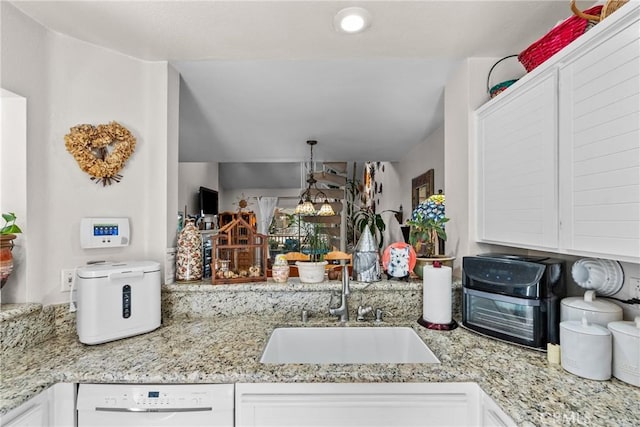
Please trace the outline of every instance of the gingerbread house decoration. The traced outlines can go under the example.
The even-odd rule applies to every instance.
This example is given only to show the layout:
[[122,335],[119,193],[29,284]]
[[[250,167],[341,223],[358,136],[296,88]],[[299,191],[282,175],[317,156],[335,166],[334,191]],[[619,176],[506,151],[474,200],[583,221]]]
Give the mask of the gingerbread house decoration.
[[267,259],[268,241],[267,236],[257,233],[254,228],[240,216],[218,230],[218,234],[212,237],[212,284],[228,284],[267,281]]

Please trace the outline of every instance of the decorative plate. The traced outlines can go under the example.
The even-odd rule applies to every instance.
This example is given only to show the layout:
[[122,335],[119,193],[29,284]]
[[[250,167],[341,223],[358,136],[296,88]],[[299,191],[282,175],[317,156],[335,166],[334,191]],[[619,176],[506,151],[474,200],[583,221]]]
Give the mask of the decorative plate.
[[392,277],[404,277],[408,276],[415,266],[416,262],[416,253],[412,246],[404,242],[395,242],[388,246],[383,253],[382,261],[384,270]]

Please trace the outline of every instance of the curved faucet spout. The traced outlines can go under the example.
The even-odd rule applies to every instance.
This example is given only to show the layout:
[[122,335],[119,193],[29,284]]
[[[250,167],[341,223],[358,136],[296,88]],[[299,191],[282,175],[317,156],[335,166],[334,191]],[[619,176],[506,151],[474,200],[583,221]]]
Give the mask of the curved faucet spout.
[[335,316],[339,316],[340,322],[345,322],[349,321],[348,297],[350,293],[348,271],[347,265],[343,264],[342,278],[342,282],[341,303],[340,307],[334,308],[329,308],[330,315]]

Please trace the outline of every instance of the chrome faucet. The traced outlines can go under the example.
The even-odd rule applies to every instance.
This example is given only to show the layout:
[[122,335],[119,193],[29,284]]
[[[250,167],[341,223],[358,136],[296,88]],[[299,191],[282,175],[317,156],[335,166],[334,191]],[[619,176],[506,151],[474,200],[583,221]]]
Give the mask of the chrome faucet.
[[339,316],[340,322],[345,322],[349,321],[349,316],[348,297],[350,293],[348,271],[347,265],[343,264],[342,281],[341,303],[340,307],[334,308],[329,308],[330,315],[335,316]]

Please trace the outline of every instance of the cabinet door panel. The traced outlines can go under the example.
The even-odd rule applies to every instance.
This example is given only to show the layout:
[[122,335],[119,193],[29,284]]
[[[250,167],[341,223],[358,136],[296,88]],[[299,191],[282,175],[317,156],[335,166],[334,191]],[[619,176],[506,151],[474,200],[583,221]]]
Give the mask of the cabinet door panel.
[[562,248],[570,252],[616,257],[636,262],[640,260],[640,151],[640,38],[636,25],[631,25],[601,43],[572,62],[560,67],[560,161],[561,177],[560,204]]
[[481,413],[479,394],[481,390],[474,384],[417,383],[411,384],[319,384],[292,384],[281,383],[277,384],[236,384],[236,425],[240,427],[273,426],[319,427],[328,426],[460,426],[480,425]]
[[[598,45],[591,49],[588,55],[584,55],[578,58],[573,62],[578,69],[575,78],[575,86],[581,95],[585,95],[590,92],[588,90],[594,82],[599,86],[606,80],[606,76],[618,72],[619,69],[625,70],[624,64],[631,62],[639,56],[637,34],[633,34],[633,29],[630,30],[624,31],[616,35],[616,39],[614,43],[609,41]],[[601,66],[606,63],[605,67]],[[624,73],[622,78],[624,81]],[[621,80],[617,78],[613,80]],[[582,99],[579,95],[578,99]]]
[[556,95],[557,89],[555,72],[550,72],[510,98],[480,113],[478,117],[479,146],[478,185],[478,227],[480,240],[528,247],[547,248],[557,248],[558,242],[557,213],[557,112]]

